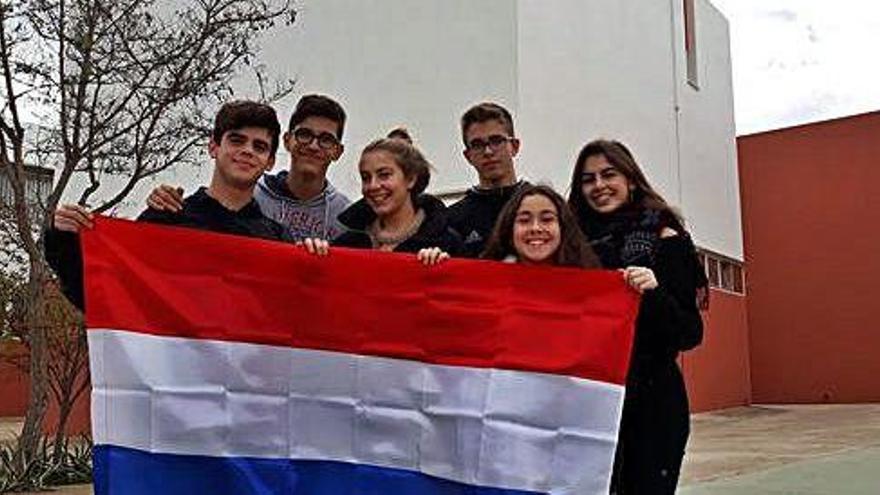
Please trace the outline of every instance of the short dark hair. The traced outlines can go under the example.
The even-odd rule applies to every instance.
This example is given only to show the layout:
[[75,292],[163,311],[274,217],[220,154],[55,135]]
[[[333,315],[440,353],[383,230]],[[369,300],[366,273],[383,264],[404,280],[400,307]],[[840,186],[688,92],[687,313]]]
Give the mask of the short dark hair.
[[219,145],[224,134],[229,131],[252,127],[266,129],[271,135],[271,156],[274,157],[279,146],[280,124],[275,110],[269,105],[248,100],[235,100],[223,104],[215,117],[212,138],[215,143]]
[[323,117],[337,123],[338,127],[336,135],[337,139],[342,139],[346,117],[345,111],[339,103],[327,96],[318,94],[310,94],[302,97],[298,102],[293,113],[290,118],[288,130],[292,130],[309,117]]
[[415,177],[414,186],[410,192],[413,202],[427,188],[431,175],[431,164],[424,156],[419,149],[402,139],[386,137],[373,141],[364,148],[362,156],[372,152],[381,151],[389,153],[400,168],[406,180]]
[[461,118],[461,126],[462,138],[466,146],[466,133],[470,126],[476,123],[480,123],[492,120],[498,120],[503,124],[510,137],[515,137],[513,119],[511,113],[506,109],[500,105],[490,102],[484,102],[473,106],[464,113]]
[[560,244],[553,256],[553,264],[560,266],[566,266],[584,268],[597,268],[601,267],[598,257],[590,246],[575,217],[562,197],[549,186],[541,184],[536,185],[524,183],[506,204],[501,211],[481,257],[487,259],[502,260],[511,255],[516,255],[513,240],[513,229],[518,209],[525,198],[534,195],[542,195],[549,199],[555,206],[560,227]]

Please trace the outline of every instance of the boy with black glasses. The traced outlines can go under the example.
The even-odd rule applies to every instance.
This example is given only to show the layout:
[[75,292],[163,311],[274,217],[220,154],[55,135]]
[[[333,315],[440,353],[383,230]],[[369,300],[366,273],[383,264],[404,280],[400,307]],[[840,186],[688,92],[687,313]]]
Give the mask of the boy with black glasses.
[[[338,160],[345,149],[341,141],[345,123],[346,115],[341,105],[329,97],[321,95],[306,95],[300,99],[290,119],[288,129],[283,136],[283,145],[290,155],[290,168],[273,175],[266,174],[258,182],[254,195],[263,213],[286,228],[288,236],[296,242],[310,237],[331,240],[346,230],[336,218],[350,203],[349,199],[333,187],[325,177],[331,163]],[[149,206],[158,210],[178,211],[181,205],[182,190],[163,184],[153,191],[148,200]]]
[[450,206],[448,212],[450,224],[465,240],[465,254],[470,257],[479,257],[491,233],[501,209],[524,182],[517,180],[514,161],[520,147],[520,140],[515,137],[512,117],[508,110],[498,104],[486,102],[475,105],[466,111],[461,118],[462,137],[465,147],[463,155],[477,172],[480,183],[468,190],[464,198]]

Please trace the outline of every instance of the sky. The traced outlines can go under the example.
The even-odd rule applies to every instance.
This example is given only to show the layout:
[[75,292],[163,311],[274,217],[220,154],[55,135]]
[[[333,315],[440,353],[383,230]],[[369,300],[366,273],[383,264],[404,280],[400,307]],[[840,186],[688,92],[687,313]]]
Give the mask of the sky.
[[737,134],[746,134],[849,115],[880,110],[880,0],[709,0],[729,19]]

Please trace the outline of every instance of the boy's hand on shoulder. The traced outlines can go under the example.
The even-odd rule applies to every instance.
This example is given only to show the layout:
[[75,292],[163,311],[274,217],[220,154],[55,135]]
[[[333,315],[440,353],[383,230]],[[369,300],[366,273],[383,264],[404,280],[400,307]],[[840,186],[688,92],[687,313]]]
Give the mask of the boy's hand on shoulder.
[[152,190],[147,200],[148,207],[155,210],[175,213],[179,213],[183,208],[183,188],[162,184]]
[[93,214],[83,207],[75,204],[65,204],[56,209],[53,216],[53,227],[57,230],[74,233],[78,233],[83,229],[90,229],[94,226],[93,222],[94,218]]

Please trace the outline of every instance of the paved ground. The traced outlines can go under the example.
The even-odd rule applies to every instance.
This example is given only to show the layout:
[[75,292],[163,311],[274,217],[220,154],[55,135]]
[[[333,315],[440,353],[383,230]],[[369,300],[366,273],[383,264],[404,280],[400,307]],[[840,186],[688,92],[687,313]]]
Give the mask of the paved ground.
[[683,474],[681,494],[688,495],[820,495],[880,495],[880,404],[867,405],[756,406],[695,415],[693,421],[693,433]]
[[0,443],[6,443],[14,441],[21,429],[22,422],[22,418],[7,417],[5,418],[0,418]]
[[33,495],[36,493],[43,495],[93,495],[91,485],[79,485],[75,486],[71,486],[55,489],[50,492],[37,492],[21,494],[22,495]]
[[880,495],[880,447],[862,450],[847,451],[814,459],[784,465],[766,470],[714,481],[684,486],[678,492],[682,495],[750,495],[754,494],[775,495]]
[[[679,493],[687,495],[880,495],[880,404],[861,405],[756,406],[694,415],[693,432]],[[21,423],[0,419],[0,441],[9,440]],[[90,486],[67,487],[54,493],[62,495],[91,495]]]

